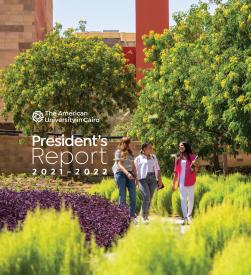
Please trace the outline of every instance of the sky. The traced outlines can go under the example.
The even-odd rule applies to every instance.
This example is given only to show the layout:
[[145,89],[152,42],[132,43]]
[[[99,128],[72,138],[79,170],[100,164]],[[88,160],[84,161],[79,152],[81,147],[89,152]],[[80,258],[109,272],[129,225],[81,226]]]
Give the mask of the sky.
[[[76,28],[80,19],[87,20],[86,30],[89,31],[118,30],[122,32],[135,32],[135,0],[62,0],[53,0],[54,23],[58,22],[62,23],[64,29],[71,27]],[[170,18],[171,27],[174,23],[170,16],[175,12],[182,11],[187,11],[192,4],[197,4],[199,0],[169,0]]]

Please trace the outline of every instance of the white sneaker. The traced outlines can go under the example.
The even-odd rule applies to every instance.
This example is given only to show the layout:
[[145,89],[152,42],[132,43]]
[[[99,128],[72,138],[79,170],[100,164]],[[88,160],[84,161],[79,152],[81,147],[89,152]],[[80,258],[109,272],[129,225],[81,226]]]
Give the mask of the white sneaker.
[[135,217],[131,217],[131,222],[132,220],[134,224],[137,225],[139,224],[139,221],[137,216],[135,214]]
[[133,223],[136,225],[140,224],[139,223],[138,217],[136,215],[133,219],[132,217],[133,221]]
[[184,218],[181,224],[182,225],[188,225],[188,219],[186,218]]
[[149,219],[147,218],[142,218],[142,224],[149,224]]
[[192,216],[188,216],[187,218],[187,222],[189,226],[192,222]]
[[142,224],[149,224],[149,220],[148,217],[143,217],[142,220]]

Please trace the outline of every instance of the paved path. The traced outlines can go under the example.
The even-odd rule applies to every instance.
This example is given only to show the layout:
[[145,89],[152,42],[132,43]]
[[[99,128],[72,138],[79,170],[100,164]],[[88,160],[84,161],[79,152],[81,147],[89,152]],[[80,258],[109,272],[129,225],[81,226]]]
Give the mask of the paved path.
[[[175,225],[180,228],[180,231],[183,235],[189,228],[189,226],[188,225],[184,226],[182,224],[183,220],[179,217],[164,217],[156,215],[150,215],[149,220],[150,221],[149,224],[156,222],[160,220],[164,223],[169,223]],[[141,221],[141,217],[139,217],[139,224],[138,226],[147,226],[148,224],[143,224],[140,221]]]

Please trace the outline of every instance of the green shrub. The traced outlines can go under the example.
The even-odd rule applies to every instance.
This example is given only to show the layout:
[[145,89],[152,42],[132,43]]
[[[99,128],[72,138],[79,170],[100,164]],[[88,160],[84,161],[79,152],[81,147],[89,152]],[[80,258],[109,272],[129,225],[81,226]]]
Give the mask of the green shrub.
[[180,197],[180,193],[178,189],[176,191],[172,193],[172,215],[177,215],[182,217],[181,202]]
[[[182,269],[179,274],[186,275],[209,274],[212,268],[215,255],[223,250],[225,246],[233,237],[245,235],[249,235],[251,232],[251,209],[239,209],[230,205],[219,205],[221,206],[214,207],[208,210],[207,214],[201,214],[195,218],[193,223],[188,231],[184,234],[184,238],[181,244],[181,251],[183,251],[182,261],[181,265]],[[221,273],[225,275],[229,273]],[[199,258],[197,256],[199,252]]]
[[231,240],[221,254],[216,257],[211,275],[221,275],[225,274],[230,275],[251,275],[251,260],[250,256],[251,246],[251,237],[242,237],[240,238]]
[[249,183],[245,184],[243,184],[236,188],[234,192],[227,195],[224,200],[226,202],[234,205],[237,207],[247,207],[245,206],[251,207],[251,184]]
[[[239,194],[236,193],[234,198],[229,195],[234,192],[241,186],[245,186],[245,182],[247,182],[247,177],[237,173],[227,177],[212,175],[198,175],[195,187],[195,195],[194,214],[198,210],[201,212],[205,212],[210,207],[220,204],[222,204],[225,198],[236,202],[235,204],[241,206],[243,201],[250,201],[250,193],[244,195],[245,192],[240,189]],[[154,193],[151,205],[151,211],[160,215],[167,215],[169,214],[182,216],[179,191],[172,193],[171,188],[171,179],[163,177],[165,188],[159,191]],[[118,191],[114,179],[107,179],[98,184],[94,185],[91,189],[90,193],[95,193],[108,199],[116,203],[118,202]],[[137,212],[139,214],[141,206],[141,195],[139,190],[137,187]],[[127,204],[129,200],[127,196]]]
[[218,182],[219,177],[215,175],[210,175],[206,174],[200,175],[200,173],[197,177],[196,182],[197,185],[206,185],[211,186],[216,183]]
[[119,191],[117,187],[112,193],[111,196],[110,200],[115,203],[118,203],[119,201]]
[[196,217],[189,229],[183,236],[177,228],[167,223],[163,223],[161,219],[153,221],[147,226],[131,227],[129,231],[124,238],[119,240],[117,246],[113,249],[111,254],[105,255],[101,255],[98,262],[101,264],[95,266],[95,274],[128,274],[132,275],[143,274],[164,274],[171,275],[175,274],[188,275],[208,274],[212,268],[215,255],[223,250],[224,248],[232,238],[245,235],[250,235],[251,231],[251,209],[239,209],[230,205],[222,205],[211,209],[205,214],[201,214]]
[[244,183],[237,182],[232,179],[234,178],[226,178],[225,181],[222,177],[217,183],[213,184],[210,189],[210,192],[205,193],[202,197],[199,203],[199,211],[202,212],[206,212],[208,208],[222,203],[225,197],[232,192],[241,185]]
[[[235,174],[231,174],[227,176],[227,181],[231,183],[231,182],[234,183],[239,182],[246,183],[248,179],[249,178],[245,175],[238,173],[233,173]],[[223,175],[222,177],[224,178]]]
[[223,191],[222,193],[222,188],[216,188],[215,191],[207,192],[202,198],[199,203],[199,210],[202,214],[202,212],[206,212],[208,208],[210,208],[214,206],[222,203],[224,198]]
[[34,213],[29,213],[26,219],[22,230],[17,232],[11,232],[5,231],[0,234],[0,273],[5,275],[32,274],[50,275],[63,274],[90,274],[88,259],[88,253],[86,248],[84,248],[84,235],[81,231],[77,219],[73,219],[71,213],[67,211],[62,211],[59,213],[53,210],[42,211],[38,210]]
[[156,221],[155,223],[152,223],[147,226],[131,227],[127,235],[118,242],[118,246],[114,248],[112,254],[99,260],[99,265],[95,266],[95,274],[105,275],[107,274],[111,275],[138,274],[178,274],[179,266],[179,258],[176,252],[179,240],[177,230],[173,230],[169,224],[164,224],[160,221]]
[[185,238],[189,238],[186,240],[191,243],[201,238],[205,240],[206,250],[208,255],[212,257],[219,251],[221,251],[226,243],[228,241],[234,236],[238,236],[244,234],[251,234],[251,210],[248,208],[243,208],[243,209],[232,206],[232,205],[225,204],[220,206],[214,207],[208,210],[207,214],[200,214],[196,219],[195,217],[194,222]]
[[167,184],[164,189],[162,189],[157,192],[156,191],[157,197],[157,213],[161,215],[167,215],[172,213],[172,186],[171,184]]
[[100,196],[104,197],[109,200],[111,200],[111,196],[113,192],[117,187],[114,179],[103,179],[101,183],[97,184],[96,184],[91,188],[90,193],[92,194],[96,194]]
[[194,203],[194,212],[196,212],[199,207],[199,204],[202,198],[205,193],[209,192],[210,188],[210,185],[207,183],[196,183],[195,186],[195,191],[194,196],[195,194]]
[[[201,214],[195,218],[193,223],[188,231],[184,234],[184,238],[181,244],[180,253],[182,260],[181,264],[182,268],[179,274],[185,275],[210,274],[213,264],[213,260],[216,254],[221,252],[231,239],[234,237],[246,235],[250,235],[251,231],[251,209],[239,209],[230,205],[219,205],[221,206],[214,207],[208,210],[207,214]],[[229,274],[227,273],[221,273],[222,275]]]

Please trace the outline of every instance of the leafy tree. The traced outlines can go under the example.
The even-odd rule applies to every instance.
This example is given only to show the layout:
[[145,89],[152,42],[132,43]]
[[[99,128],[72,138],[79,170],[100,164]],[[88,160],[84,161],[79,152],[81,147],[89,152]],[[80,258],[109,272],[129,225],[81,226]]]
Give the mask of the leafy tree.
[[85,20],[80,20],[79,22],[79,26],[78,30],[82,32],[85,32],[86,31],[86,27],[87,21]]
[[17,129],[22,129],[26,134],[30,134],[36,131],[42,134],[52,130],[52,125],[43,121],[39,123],[35,123],[32,119],[33,112],[38,110],[45,113],[45,111],[58,112],[87,112],[89,117],[95,117],[100,119],[100,123],[90,123],[78,122],[72,123],[62,122],[56,123],[62,132],[68,136],[72,134],[74,130],[78,129],[82,130],[83,135],[99,134],[106,130],[109,126],[107,122],[109,116],[111,116],[120,109],[131,110],[135,107],[135,82],[134,67],[131,65],[127,65],[120,46],[109,47],[103,41],[98,38],[91,38],[75,35],[72,29],[67,30],[61,35],[62,26],[58,23],[53,31],[49,33],[44,41],[35,42],[30,49],[22,53],[16,58],[15,62],[8,67],[4,73],[3,78],[3,84],[4,115],[12,112],[15,125]]
[[132,127],[132,120],[133,114],[128,111],[124,113],[120,112],[119,112],[115,118],[112,118],[113,122],[113,128],[112,126],[111,136],[126,136]]
[[203,98],[203,102],[208,114],[207,123],[210,127],[214,124],[220,125],[224,125],[225,133],[232,137],[233,143],[231,148],[236,149],[240,148],[247,152],[251,152],[251,81],[251,39],[250,35],[251,31],[251,5],[250,1],[246,0],[239,1],[235,0],[230,0],[224,4],[218,1],[218,7],[212,19],[212,27],[210,33],[210,43],[211,45],[209,55],[212,61],[211,66],[213,78],[209,93]]
[[[6,117],[12,111],[15,128],[23,130],[28,135],[37,132],[41,135],[45,135],[55,127],[52,123],[48,123],[44,120],[38,123],[34,122],[32,118],[33,111],[40,111],[44,114],[48,111],[57,113],[64,112],[86,112],[88,118],[96,118],[100,121],[88,123],[78,120],[70,122],[61,119],[66,118],[57,115],[53,118],[61,120],[55,124],[65,136],[69,137],[77,130],[81,130],[83,135],[103,134],[109,128],[108,119],[120,110],[132,110],[135,106],[135,69],[133,65],[127,65],[120,46],[109,47],[100,38],[90,38],[74,34],[74,29],[69,29],[61,35],[62,27],[57,23],[52,32],[48,34],[45,40],[33,43],[30,49],[20,54],[13,63],[3,73],[3,90],[2,95],[4,102],[4,109],[3,113]],[[71,115],[72,119],[81,118],[76,115]],[[72,163],[68,169],[73,170]],[[68,147],[68,151],[72,151],[72,147]]]
[[[142,91],[140,95],[138,108],[135,114],[132,133],[142,139],[149,139],[154,141],[162,159],[166,164],[170,159],[170,154],[176,151],[178,142],[184,139],[190,141],[197,152],[204,156],[214,155],[212,160],[217,170],[219,168],[218,153],[224,150],[242,148],[249,151],[251,134],[250,129],[250,88],[248,81],[250,74],[248,67],[250,52],[250,11],[250,5],[247,0],[238,1],[230,0],[224,4],[218,1],[215,13],[211,16],[210,5],[202,2],[191,7],[188,13],[179,13],[175,15],[176,25],[169,30],[165,30],[162,35],[152,32],[144,38],[145,45],[146,61],[154,64],[153,68],[145,72],[144,77],[141,83]],[[219,84],[224,79],[229,78],[229,71],[233,65],[227,57],[233,55],[233,46],[239,55],[234,72],[238,71],[238,87],[242,87],[237,94],[233,92],[233,87],[236,83],[230,81],[228,89],[232,97],[227,98]],[[239,107],[237,98],[244,101],[242,111]],[[223,65],[219,64],[220,60],[224,60]]]

